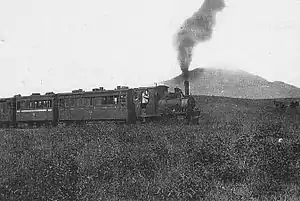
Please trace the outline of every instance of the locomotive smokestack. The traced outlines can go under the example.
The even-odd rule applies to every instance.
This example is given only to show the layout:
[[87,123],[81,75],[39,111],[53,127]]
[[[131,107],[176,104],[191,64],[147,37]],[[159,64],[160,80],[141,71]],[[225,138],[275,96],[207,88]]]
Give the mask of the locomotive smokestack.
[[184,82],[185,91],[185,95],[188,96],[189,94],[189,82],[190,81],[186,80]]
[[188,80],[189,74],[189,72],[187,68],[184,69],[183,67],[182,70],[183,68],[182,72],[182,76],[184,80]]

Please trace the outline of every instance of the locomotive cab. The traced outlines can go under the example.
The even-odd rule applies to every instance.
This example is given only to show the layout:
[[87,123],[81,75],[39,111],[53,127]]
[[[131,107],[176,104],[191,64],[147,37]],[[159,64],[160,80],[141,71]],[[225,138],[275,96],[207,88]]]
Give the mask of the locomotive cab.
[[168,86],[162,85],[154,87],[144,87],[136,88],[134,91],[134,102],[135,106],[136,116],[141,119],[155,117],[160,116],[157,112],[158,107],[157,106],[158,101],[162,98],[167,94],[168,94]]

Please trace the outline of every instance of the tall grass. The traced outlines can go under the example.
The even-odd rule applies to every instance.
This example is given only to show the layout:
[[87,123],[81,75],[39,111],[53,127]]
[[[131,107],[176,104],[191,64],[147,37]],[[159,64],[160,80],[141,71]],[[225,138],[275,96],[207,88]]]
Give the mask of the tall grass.
[[[222,120],[212,117],[203,124],[186,126],[180,121],[167,124],[157,123],[151,123],[139,125],[119,125],[112,123],[104,123],[96,125],[74,126],[25,130],[0,130],[0,153],[0,198],[4,200],[140,200],[259,200],[263,199],[276,200],[294,200],[299,199],[299,175],[300,141],[296,124],[287,124],[280,118],[276,119],[269,117],[245,118],[241,113],[241,118]],[[278,138],[283,138],[282,142],[278,143]]]

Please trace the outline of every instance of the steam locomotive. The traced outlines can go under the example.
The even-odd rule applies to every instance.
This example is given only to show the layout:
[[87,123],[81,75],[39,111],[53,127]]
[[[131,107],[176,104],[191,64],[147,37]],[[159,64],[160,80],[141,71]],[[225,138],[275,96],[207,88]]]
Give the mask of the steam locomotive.
[[71,123],[81,123],[103,121],[122,121],[133,125],[137,121],[146,121],[147,119],[165,116],[179,116],[181,115],[190,117],[200,112],[195,109],[195,99],[189,95],[189,82],[185,80],[185,95],[179,88],[175,88],[174,92],[168,92],[169,87],[165,85],[161,85],[153,87],[147,87],[131,88],[119,86],[113,90],[106,90],[102,87],[93,89],[92,91],[75,90],[68,93],[54,93],[52,92],[42,95],[36,92],[29,96],[25,96],[17,95],[11,98],[4,98],[0,99],[0,127],[15,127],[49,125],[57,125],[60,123],[70,124]]

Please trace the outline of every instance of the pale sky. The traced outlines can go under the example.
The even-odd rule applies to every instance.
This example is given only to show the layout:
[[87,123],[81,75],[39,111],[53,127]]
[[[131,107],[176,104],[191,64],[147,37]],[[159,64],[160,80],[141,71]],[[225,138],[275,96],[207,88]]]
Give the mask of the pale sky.
[[[0,0],[0,65],[1,71],[0,86],[0,98],[17,94],[27,95],[33,92],[64,92],[80,88],[87,90],[97,87],[114,88],[118,85],[144,86],[169,79],[181,73],[173,43],[173,36],[185,19],[191,16],[201,5],[204,0],[73,0]],[[300,0],[227,0],[227,8],[217,15],[216,26],[211,40],[200,44],[195,48],[193,60],[189,69],[199,67],[215,67],[238,68],[262,76],[270,81],[279,80],[300,87]]]

